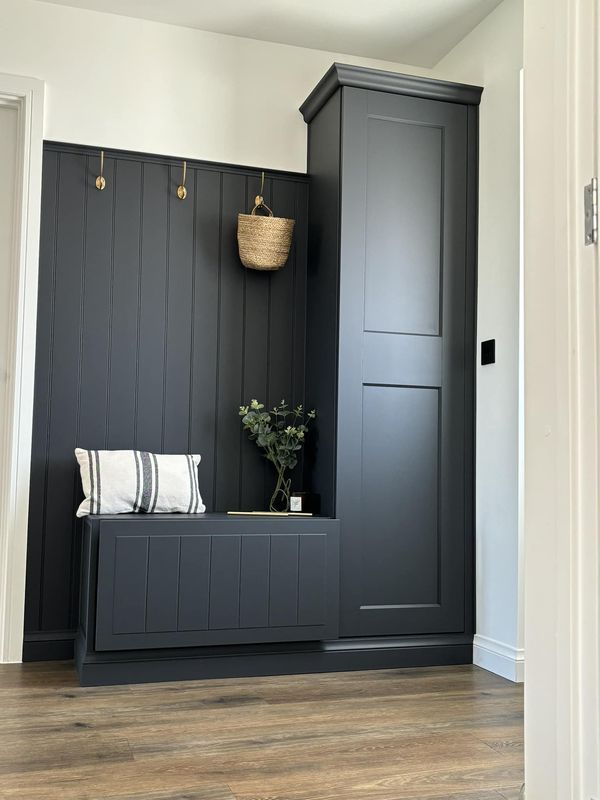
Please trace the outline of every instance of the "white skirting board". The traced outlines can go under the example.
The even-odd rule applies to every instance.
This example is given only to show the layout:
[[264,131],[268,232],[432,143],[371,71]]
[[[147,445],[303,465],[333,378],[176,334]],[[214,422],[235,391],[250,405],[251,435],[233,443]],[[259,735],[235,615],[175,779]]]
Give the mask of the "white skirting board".
[[524,681],[524,650],[516,648],[496,640],[480,635],[475,635],[473,646],[473,664],[515,682],[520,683]]

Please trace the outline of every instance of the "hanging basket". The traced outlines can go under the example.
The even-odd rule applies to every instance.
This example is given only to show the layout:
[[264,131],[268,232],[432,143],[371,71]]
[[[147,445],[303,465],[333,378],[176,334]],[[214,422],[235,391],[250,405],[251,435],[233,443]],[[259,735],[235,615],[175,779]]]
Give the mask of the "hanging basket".
[[[266,271],[278,270],[286,264],[289,254],[295,221],[291,219],[275,217],[272,211],[264,202],[262,196],[258,195],[255,199],[255,205],[250,214],[238,214],[238,242],[240,259],[244,266],[251,269]],[[256,213],[259,208],[264,208],[269,215],[260,215]]]

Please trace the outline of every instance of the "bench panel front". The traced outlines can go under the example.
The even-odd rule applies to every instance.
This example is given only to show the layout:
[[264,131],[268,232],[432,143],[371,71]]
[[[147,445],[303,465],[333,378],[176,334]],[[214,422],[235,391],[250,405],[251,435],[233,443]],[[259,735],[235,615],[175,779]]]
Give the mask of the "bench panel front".
[[338,631],[338,522],[331,520],[285,518],[281,520],[183,519],[122,519],[99,520],[96,650],[113,650],[335,639]]

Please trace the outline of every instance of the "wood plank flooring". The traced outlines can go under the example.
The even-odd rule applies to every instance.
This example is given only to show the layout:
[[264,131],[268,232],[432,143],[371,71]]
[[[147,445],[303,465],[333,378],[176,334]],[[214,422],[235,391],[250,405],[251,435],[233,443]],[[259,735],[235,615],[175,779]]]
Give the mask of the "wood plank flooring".
[[336,800],[518,800],[523,772],[522,688],[477,668],[465,666],[155,684],[100,688],[79,688],[71,664],[45,663],[0,666],[0,797],[33,800]]

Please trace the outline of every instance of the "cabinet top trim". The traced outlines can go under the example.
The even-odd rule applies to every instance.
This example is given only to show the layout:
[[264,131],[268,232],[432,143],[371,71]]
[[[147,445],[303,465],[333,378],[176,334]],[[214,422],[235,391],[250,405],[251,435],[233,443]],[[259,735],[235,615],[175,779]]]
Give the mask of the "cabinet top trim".
[[312,91],[299,109],[306,123],[310,122],[322,107],[338,88],[345,86],[405,95],[468,105],[479,105],[483,87],[440,80],[338,63],[334,63]]

